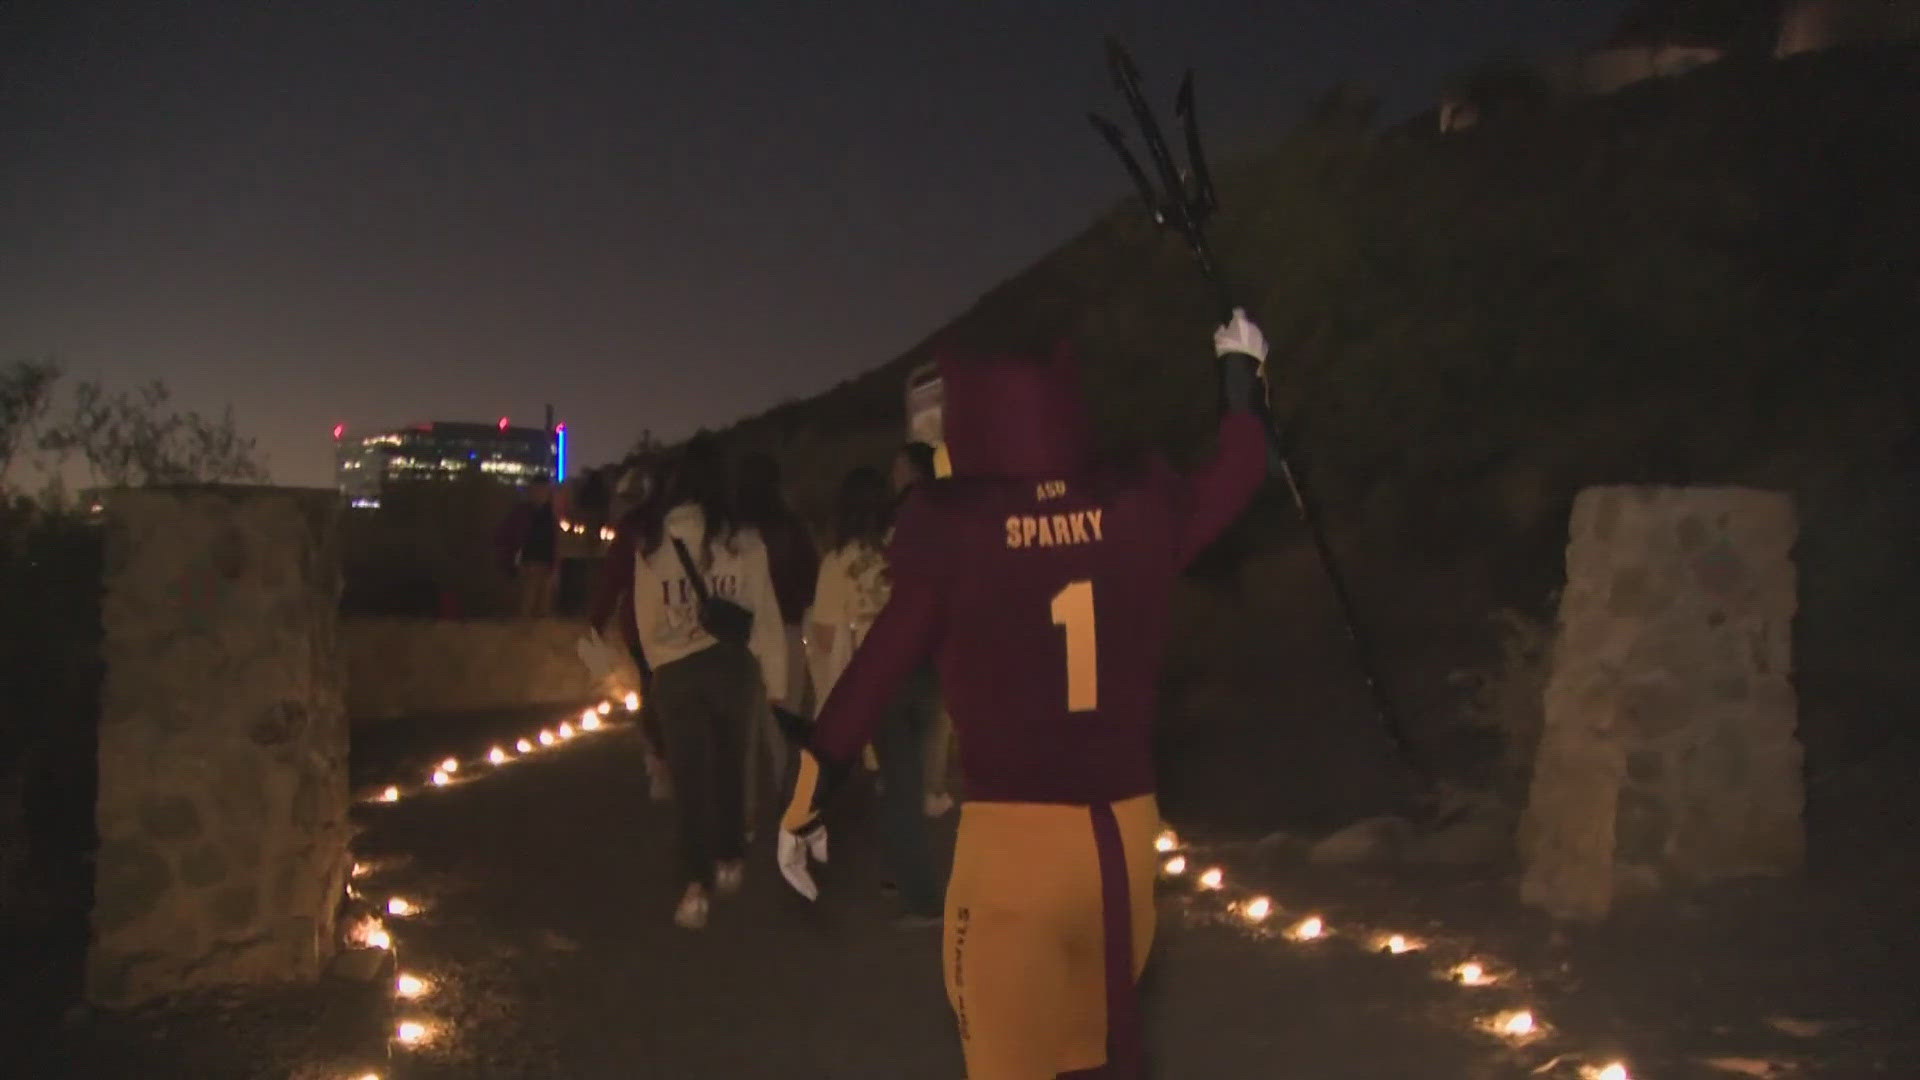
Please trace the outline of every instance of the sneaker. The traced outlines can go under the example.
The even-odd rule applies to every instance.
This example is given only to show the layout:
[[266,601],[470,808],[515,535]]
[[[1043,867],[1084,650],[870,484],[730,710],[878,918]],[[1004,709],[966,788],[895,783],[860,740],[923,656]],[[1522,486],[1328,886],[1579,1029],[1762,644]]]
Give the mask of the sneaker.
[[676,925],[689,930],[703,929],[707,923],[709,911],[709,902],[705,892],[696,886],[689,889],[683,896],[674,914],[674,921]]
[[944,923],[944,916],[908,912],[895,917],[891,922],[892,928],[906,930],[918,930],[943,927]]
[[930,818],[939,818],[944,816],[954,807],[954,801],[949,794],[939,793],[941,794],[928,794],[925,799],[925,815]]
[[715,875],[716,889],[721,895],[729,895],[738,893],[742,887],[744,870],[744,861],[733,860],[718,864]]

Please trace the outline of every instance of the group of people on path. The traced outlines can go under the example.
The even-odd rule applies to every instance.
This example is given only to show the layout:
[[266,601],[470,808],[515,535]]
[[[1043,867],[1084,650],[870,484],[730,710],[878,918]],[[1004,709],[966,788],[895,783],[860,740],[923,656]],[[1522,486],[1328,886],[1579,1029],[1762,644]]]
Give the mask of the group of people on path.
[[[731,469],[716,440],[704,434],[622,485],[622,509],[588,617],[596,633],[621,637],[642,676],[641,724],[653,797],[676,804],[678,867],[684,887],[673,918],[690,930],[705,926],[714,897],[736,892],[764,794],[786,797],[798,754],[773,710],[804,718],[826,696],[887,601],[886,546],[896,506],[917,484],[933,479],[932,448],[913,444],[897,455],[891,485],[876,469],[856,468],[844,480],[824,558],[808,525],[793,512],[781,490],[779,466],[766,454],[749,455]],[[898,696],[894,717],[875,734],[872,765],[880,772],[880,830],[886,839],[890,883],[903,903],[902,922],[935,925],[940,918],[940,884],[925,817],[945,814],[952,804],[944,783],[949,735],[930,668]],[[702,623],[703,596],[731,602],[750,615],[750,630],[742,641],[724,641]]]
[[[1099,456],[1071,356],[942,353],[940,430],[950,475],[934,478],[934,447],[903,450],[890,483],[875,469],[855,469],[841,485],[829,550],[822,559],[778,492],[778,470],[764,458],[742,463],[736,488],[717,442],[701,435],[651,474],[620,521],[593,617],[596,627],[618,626],[643,674],[645,730],[657,795],[670,787],[678,818],[679,926],[704,927],[714,898],[740,889],[752,817],[750,763],[764,753],[776,788],[791,792],[776,842],[779,872],[802,896],[817,897],[810,864],[825,857],[827,806],[864,759],[878,766],[885,855],[908,922],[943,926],[942,965],[970,1080],[1138,1078],[1144,1062],[1137,985],[1154,937],[1155,837],[1160,828],[1151,734],[1176,580],[1240,514],[1266,477],[1270,430],[1263,422],[1266,339],[1238,311],[1214,336],[1224,403],[1214,456],[1189,476],[1177,475],[1158,457],[1120,462]],[[958,739],[965,797],[951,870],[943,875],[929,857],[925,811],[942,807],[926,778],[944,771],[934,746],[948,714]]]

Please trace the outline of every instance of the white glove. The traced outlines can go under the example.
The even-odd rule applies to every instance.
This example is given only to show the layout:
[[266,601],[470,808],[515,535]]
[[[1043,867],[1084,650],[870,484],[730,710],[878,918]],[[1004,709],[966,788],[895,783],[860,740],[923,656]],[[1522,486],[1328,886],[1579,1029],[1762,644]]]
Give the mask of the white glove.
[[778,834],[777,857],[780,872],[789,885],[809,901],[818,900],[818,888],[811,874],[808,857],[810,847],[821,861],[825,861],[826,844],[825,827],[820,827],[807,839],[782,829]]
[[1235,308],[1231,321],[1215,331],[1214,342],[1217,356],[1224,357],[1231,354],[1245,355],[1255,359],[1263,372],[1268,353],[1268,344],[1261,330],[1247,316],[1243,309]]
[[615,654],[596,629],[590,629],[576,641],[576,650],[583,664],[595,680],[604,679],[611,675],[617,662]]

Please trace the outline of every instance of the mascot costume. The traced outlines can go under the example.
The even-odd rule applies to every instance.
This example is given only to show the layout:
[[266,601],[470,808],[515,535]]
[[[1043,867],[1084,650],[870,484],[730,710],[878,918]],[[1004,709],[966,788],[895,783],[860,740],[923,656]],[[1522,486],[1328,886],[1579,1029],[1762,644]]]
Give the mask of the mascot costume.
[[817,896],[808,861],[827,855],[821,809],[868,743],[893,693],[929,656],[934,660],[958,736],[965,795],[945,912],[942,965],[971,1080],[1053,1080],[1057,1077],[1138,1077],[1143,1066],[1137,985],[1153,936],[1158,814],[1150,736],[1176,579],[1244,509],[1266,476],[1266,430],[1254,410],[1267,347],[1259,330],[1239,311],[1214,337],[1226,394],[1215,456],[1192,476],[1179,476],[1157,458],[1148,468],[1108,468],[1093,460],[1091,426],[1070,357],[940,356],[940,427],[951,475],[917,490],[900,514],[890,551],[892,596],[811,727],[793,731],[803,746],[800,774],[778,843],[781,873],[801,894]]

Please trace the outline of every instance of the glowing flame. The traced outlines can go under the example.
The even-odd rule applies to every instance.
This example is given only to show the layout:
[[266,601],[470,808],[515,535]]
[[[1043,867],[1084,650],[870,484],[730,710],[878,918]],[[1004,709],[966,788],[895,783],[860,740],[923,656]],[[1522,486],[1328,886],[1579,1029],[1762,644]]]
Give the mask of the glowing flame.
[[1257,922],[1265,920],[1270,913],[1272,908],[1271,901],[1265,897],[1258,897],[1244,904],[1243,912],[1250,921]]
[[591,715],[583,719],[582,724],[582,729],[589,732],[599,730],[602,725],[601,718],[597,715]]
[[610,715],[612,709],[612,703],[604,701],[597,706],[597,713],[602,716]]
[[458,772],[460,765],[457,759],[450,757],[443,760],[440,764],[439,768],[450,775]]
[[1176,836],[1171,830],[1160,833],[1155,842],[1155,847],[1158,852],[1165,853],[1173,851],[1179,844]]
[[1305,919],[1293,928],[1292,935],[1296,940],[1309,941],[1322,937],[1325,933],[1325,926],[1323,921],[1320,917],[1314,916]]
[[594,718],[598,715],[595,710],[591,708],[583,711],[581,715],[581,723],[584,726],[588,720]]
[[398,801],[400,794],[399,789],[395,786],[387,786],[379,797],[381,802],[394,802]]
[[369,917],[358,921],[349,932],[349,940],[356,944],[366,947],[384,950],[391,947],[391,939],[380,922],[376,919]]
[[1538,1028],[1531,1011],[1521,1010],[1500,1015],[1495,1020],[1495,1027],[1500,1033],[1509,1037],[1520,1038],[1534,1034]]
[[530,753],[533,749],[533,745],[529,740],[522,738],[517,741],[515,745],[516,750],[522,754]]
[[396,1039],[402,1044],[408,1046],[416,1046],[425,1043],[430,1036],[430,1032],[426,1025],[417,1021],[406,1021],[399,1025],[396,1032]]
[[432,776],[432,783],[436,786],[444,786],[450,782],[450,776],[443,770],[435,770]]
[[355,878],[364,877],[370,872],[371,868],[368,864],[360,862],[355,862],[352,867],[351,872],[351,876]]
[[430,991],[430,984],[414,974],[401,973],[396,980],[396,994],[404,999],[411,1000],[418,999]]
[[406,917],[418,913],[419,908],[411,902],[402,897],[392,897],[387,904],[387,910],[389,914],[399,917]]
[[491,764],[498,765],[505,763],[508,759],[508,755],[503,748],[495,747],[488,752],[488,759]]
[[630,692],[625,695],[623,703],[627,712],[631,713],[639,711],[640,705],[640,698],[638,694],[634,692]]
[[542,730],[538,736],[539,743],[543,746],[551,746],[555,744],[557,740],[554,734],[548,730]]
[[563,740],[574,738],[575,732],[570,723],[562,723],[559,727],[559,737]]
[[1455,968],[1453,973],[1456,980],[1466,986],[1474,987],[1490,985],[1495,981],[1486,971],[1483,965],[1477,962],[1466,962]]
[[1199,879],[1199,883],[1202,888],[1209,890],[1218,890],[1224,885],[1224,872],[1216,866],[1203,872]]
[[1419,944],[1399,934],[1393,934],[1380,939],[1379,946],[1380,950],[1396,955],[1403,954],[1418,948]]
[[1590,1080],[1632,1080],[1630,1073],[1626,1065],[1621,1062],[1613,1062],[1599,1068],[1582,1070]]
[[1170,876],[1178,876],[1184,874],[1187,868],[1187,859],[1183,856],[1176,856],[1164,862],[1163,871]]

